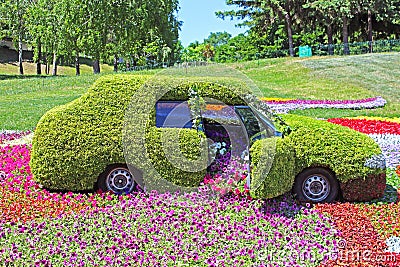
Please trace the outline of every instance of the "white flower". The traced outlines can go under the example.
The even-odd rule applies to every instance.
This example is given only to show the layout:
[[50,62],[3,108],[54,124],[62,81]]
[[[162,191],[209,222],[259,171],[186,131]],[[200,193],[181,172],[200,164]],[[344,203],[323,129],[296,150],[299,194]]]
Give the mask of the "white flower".
[[385,251],[388,252],[400,253],[400,237],[392,236],[386,240],[386,243],[388,247]]

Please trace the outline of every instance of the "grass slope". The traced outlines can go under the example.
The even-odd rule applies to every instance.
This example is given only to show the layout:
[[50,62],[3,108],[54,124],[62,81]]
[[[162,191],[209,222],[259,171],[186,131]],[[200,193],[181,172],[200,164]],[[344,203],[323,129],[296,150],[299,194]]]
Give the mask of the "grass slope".
[[385,54],[377,54],[341,57],[315,57],[303,59],[295,58],[288,58],[247,62],[233,65],[252,78],[266,97],[280,97],[310,99],[359,99],[381,95],[389,102],[385,108],[372,110],[349,110],[321,109],[298,111],[294,113],[315,117],[323,117],[327,118],[334,117],[366,115],[371,116],[379,116],[400,117],[400,53],[389,53]]
[[83,75],[79,77],[73,76],[20,79],[10,79],[0,80],[0,129],[17,129],[22,130],[29,129],[33,129],[40,118],[45,112],[53,107],[67,103],[77,98],[87,90],[87,88],[99,77],[94,75]]
[[[386,54],[379,54],[339,57],[313,57],[304,59],[292,58],[269,59],[232,64],[232,66],[242,71],[252,79],[266,97],[279,97],[309,99],[358,99],[372,97],[380,95],[389,101],[385,108],[370,110],[352,110],[318,109],[297,111],[293,113],[315,117],[324,117],[324,118],[362,115],[371,116],[400,117],[400,53],[388,53]],[[18,67],[7,64],[0,64],[0,129],[32,129],[43,114],[52,107],[66,103],[80,96],[99,76],[90,74],[91,70],[89,66],[82,65],[82,74],[79,78],[74,76],[74,68],[64,67],[59,68],[60,77],[37,78],[33,75],[22,76],[16,75]],[[34,74],[34,64],[28,64],[26,68],[26,74]],[[108,72],[107,67],[103,67],[103,71]]]

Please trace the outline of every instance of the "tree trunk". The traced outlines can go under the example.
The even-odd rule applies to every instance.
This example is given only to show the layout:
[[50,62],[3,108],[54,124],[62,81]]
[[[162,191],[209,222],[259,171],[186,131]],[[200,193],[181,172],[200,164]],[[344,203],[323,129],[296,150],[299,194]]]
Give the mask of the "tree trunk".
[[287,25],[288,40],[289,46],[289,55],[292,57],[294,57],[293,37],[292,30],[292,20],[290,15],[288,11],[287,13],[286,11],[285,18]]
[[328,54],[330,55],[334,55],[333,38],[333,32],[332,25],[330,22],[327,26],[328,43]]
[[76,76],[79,76],[80,74],[80,67],[79,56],[79,52],[76,52],[75,59],[75,64]]
[[48,59],[49,57],[48,53],[45,58],[46,67],[45,68],[46,75],[49,75],[50,71],[50,63]]
[[344,52],[345,55],[349,55],[350,53],[348,39],[348,18],[345,16],[343,16],[343,27],[342,32],[343,36]]
[[118,70],[118,55],[114,55],[114,72],[117,72]]
[[372,13],[370,9],[368,11],[368,34],[369,48],[369,52],[372,53],[373,53],[373,37],[372,20]]
[[99,59],[95,59],[93,62],[93,70],[94,74],[99,74],[101,72],[100,68],[100,64]]
[[37,45],[38,55],[37,53],[36,71],[37,75],[41,75],[42,74],[41,67],[41,53],[42,55],[41,46],[41,42],[40,38],[38,38]]
[[58,53],[54,52],[53,57],[53,66],[52,75],[55,76],[57,75],[57,54]]
[[24,74],[23,65],[23,55],[22,38],[22,34],[20,34],[19,37],[18,45],[18,49],[19,57],[18,55],[19,65],[19,74],[22,75]]

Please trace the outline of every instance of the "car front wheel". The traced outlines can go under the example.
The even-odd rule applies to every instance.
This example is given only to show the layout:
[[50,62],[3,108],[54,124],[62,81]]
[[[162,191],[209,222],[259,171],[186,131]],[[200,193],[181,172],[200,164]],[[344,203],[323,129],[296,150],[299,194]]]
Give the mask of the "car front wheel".
[[132,174],[126,165],[120,164],[114,164],[116,165],[111,165],[107,167],[105,171],[99,176],[98,183],[98,187],[104,192],[111,192],[115,194],[128,194],[132,192],[137,188],[137,184],[135,181],[137,178],[138,173]]
[[316,203],[329,203],[335,201],[338,195],[339,190],[339,186],[337,181],[335,177],[331,172],[326,169],[322,168],[311,168],[305,170],[299,174],[296,178],[293,190],[296,195],[298,200],[300,201]]

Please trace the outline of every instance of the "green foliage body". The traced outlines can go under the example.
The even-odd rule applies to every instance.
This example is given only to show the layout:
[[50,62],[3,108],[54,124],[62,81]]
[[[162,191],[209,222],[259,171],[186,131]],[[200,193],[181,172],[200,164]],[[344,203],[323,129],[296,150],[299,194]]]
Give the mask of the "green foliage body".
[[[344,190],[344,196],[347,200],[360,201],[378,197],[385,188],[370,186],[368,193],[361,189],[368,181],[374,185],[379,185],[384,184],[384,169],[372,169],[365,166],[365,162],[373,156],[381,154],[381,148],[368,136],[353,130],[326,122],[302,116],[292,115],[283,115],[283,119],[290,125],[292,132],[287,136],[277,142],[275,152],[265,147],[271,146],[270,140],[259,140],[252,146],[251,151],[253,169],[252,174],[255,181],[263,180],[263,183],[252,190],[252,195],[257,197],[266,198],[275,197],[291,190],[296,175],[310,167],[322,167],[331,170],[335,175]],[[272,167],[270,171],[261,169],[266,165],[259,165],[260,159],[264,158],[261,162],[265,161],[267,157],[274,156]],[[357,185],[357,190],[352,189],[349,184]],[[365,192],[361,194],[354,192]]]
[[[149,77],[136,75],[114,75],[112,76],[104,76],[96,81],[86,94],[72,102],[52,109],[43,116],[37,125],[33,142],[31,166],[35,179],[46,187],[52,189],[85,190],[92,189],[97,179],[98,175],[104,171],[107,165],[126,162],[123,153],[122,136],[125,114],[132,97],[141,87]],[[150,161],[161,174],[165,178],[186,186],[193,186],[198,183],[205,173],[201,172],[190,174],[175,169],[166,163],[165,155],[160,150],[161,143],[157,142],[162,130],[153,128],[155,120],[154,106],[148,108],[153,111],[146,115],[150,122],[146,127],[147,148],[149,152]],[[190,89],[195,88],[202,97],[214,97],[228,104],[237,104],[242,103],[239,97],[225,87],[212,82],[203,82],[194,80],[183,82],[176,81],[162,77],[159,85],[172,90],[161,98],[167,100],[183,100],[188,99]],[[202,135],[193,130],[183,130],[179,131],[182,153],[193,159],[199,152],[198,148]],[[177,132],[173,129],[168,129],[169,135],[176,136]],[[140,99],[141,102],[146,103],[146,99]],[[186,181],[182,181],[182,177],[186,177]],[[142,154],[137,152],[139,158]]]

